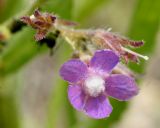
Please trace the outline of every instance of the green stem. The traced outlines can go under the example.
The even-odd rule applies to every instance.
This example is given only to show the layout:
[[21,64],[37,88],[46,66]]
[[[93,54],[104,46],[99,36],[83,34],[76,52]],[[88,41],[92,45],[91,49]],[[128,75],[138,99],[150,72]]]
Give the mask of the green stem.
[[[53,91],[49,101],[48,115],[47,122],[47,128],[57,128],[58,126],[58,121],[61,120],[66,120],[66,124],[62,124],[67,128],[70,128],[75,122],[76,124],[76,120],[75,113],[74,114],[72,110],[74,108],[69,107],[69,105],[67,101],[67,84],[63,81],[61,79],[58,74],[59,74],[59,69],[61,64],[69,58],[71,54],[71,49],[69,45],[63,43],[60,48],[57,52],[55,56],[56,56],[56,60],[57,60],[55,65],[57,65],[54,71],[57,76],[54,77],[57,77],[53,80],[57,82],[54,83]],[[66,117],[65,114],[61,113],[62,110],[66,110],[67,111],[63,111],[67,113]],[[58,43],[62,43],[62,39],[61,41]],[[59,56],[62,55],[63,53],[63,56]],[[67,106],[67,110],[66,109]]]
[[61,117],[59,116],[58,116],[60,111],[62,108],[63,101],[64,99],[65,89],[64,82],[60,80],[57,79],[56,82],[57,86],[55,86],[55,88],[53,90],[50,101],[49,102],[48,114],[46,115],[48,115],[47,124],[47,128],[57,128],[58,117]]
[[14,76],[10,77],[0,77],[0,127],[5,128],[20,128],[20,114],[17,108],[17,101],[15,93],[15,89],[17,86],[17,75],[15,74]]

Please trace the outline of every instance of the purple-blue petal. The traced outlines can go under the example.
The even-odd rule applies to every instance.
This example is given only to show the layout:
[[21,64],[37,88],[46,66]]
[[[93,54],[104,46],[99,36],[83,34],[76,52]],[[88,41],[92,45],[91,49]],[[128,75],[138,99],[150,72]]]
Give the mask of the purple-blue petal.
[[95,53],[92,59],[91,58],[90,66],[97,71],[104,72],[108,72],[108,73],[118,64],[119,60],[119,56],[114,53],[113,51],[109,50],[100,50],[96,52]]
[[87,68],[88,68],[86,64],[85,64],[81,61],[77,59],[72,59],[74,60],[70,60],[63,64],[60,70],[60,74],[63,79],[69,82],[74,83],[75,83],[85,78],[87,74]]
[[79,111],[83,109],[85,102],[85,95],[81,87],[82,86],[76,85],[69,85],[68,90],[68,98],[70,102],[75,109],[79,110]]
[[112,107],[109,102],[109,100],[105,97],[107,96],[102,96],[104,95],[93,98],[95,97],[89,97],[86,102],[85,105],[84,110],[89,117],[97,119],[101,119],[109,116],[112,111]]
[[128,100],[134,96],[138,94],[138,88],[134,79],[131,77],[119,74],[114,74],[116,75],[112,75],[106,79],[106,91],[108,95],[121,101],[125,101]]

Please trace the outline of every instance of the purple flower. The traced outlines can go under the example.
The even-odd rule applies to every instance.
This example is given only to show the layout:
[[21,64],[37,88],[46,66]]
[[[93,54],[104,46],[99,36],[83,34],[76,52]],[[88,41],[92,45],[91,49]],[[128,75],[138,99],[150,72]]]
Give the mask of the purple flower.
[[68,93],[68,97],[70,101],[74,108],[80,111],[84,111],[87,115],[93,118],[99,119],[104,118],[109,116],[112,111],[112,106],[111,106],[107,97],[111,96],[112,97],[117,99],[121,101],[125,101],[130,99],[132,97],[138,93],[138,89],[134,80],[134,79],[128,76],[120,74],[111,74],[112,71],[114,67],[118,64],[119,60],[119,58],[113,51],[109,50],[101,50],[96,52],[91,60],[88,65],[77,59],[73,59],[68,61],[69,62],[64,63],[60,70],[60,74],[63,79],[69,82]]

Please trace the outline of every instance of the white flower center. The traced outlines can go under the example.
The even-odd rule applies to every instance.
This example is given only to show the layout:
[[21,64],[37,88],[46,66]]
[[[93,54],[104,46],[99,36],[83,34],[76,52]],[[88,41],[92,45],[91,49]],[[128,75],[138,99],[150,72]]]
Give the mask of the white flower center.
[[85,90],[90,96],[97,97],[100,93],[104,92],[105,88],[105,81],[103,80],[104,79],[99,76],[90,76],[92,77],[88,77],[85,81],[84,84]]

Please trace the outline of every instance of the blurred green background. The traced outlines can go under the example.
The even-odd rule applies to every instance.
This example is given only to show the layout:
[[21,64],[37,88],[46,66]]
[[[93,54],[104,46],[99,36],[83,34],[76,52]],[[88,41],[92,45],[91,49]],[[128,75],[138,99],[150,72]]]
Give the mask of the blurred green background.
[[[160,20],[160,0],[0,0],[0,33],[3,33],[7,38],[5,41],[6,45],[2,47],[2,40],[0,43],[0,120],[0,128],[136,128],[160,128],[160,104],[159,100],[160,94],[160,71],[159,67],[160,61],[160,44],[159,46],[160,36],[159,26]],[[15,33],[10,32],[12,22],[22,16],[31,14],[38,6],[44,11],[51,12],[60,16],[61,18],[75,21],[79,24],[78,28],[89,28],[93,29],[98,28],[112,28],[112,31],[128,37],[129,38],[135,40],[144,40],[145,44],[144,47],[137,49],[133,49],[142,54],[149,56],[150,58],[147,62],[141,61],[140,65],[130,64],[130,68],[139,74],[140,82],[139,80],[140,94],[128,102],[121,102],[111,99],[111,103],[113,106],[113,112],[109,118],[98,120],[91,119],[82,113],[75,110],[70,104],[67,98],[67,83],[65,82],[59,77],[58,72],[60,65],[71,57],[72,50],[68,44],[62,39],[57,40],[62,44],[55,52],[53,56],[49,56],[49,51],[45,46],[39,47],[33,39],[35,32],[31,27],[26,27]]]

